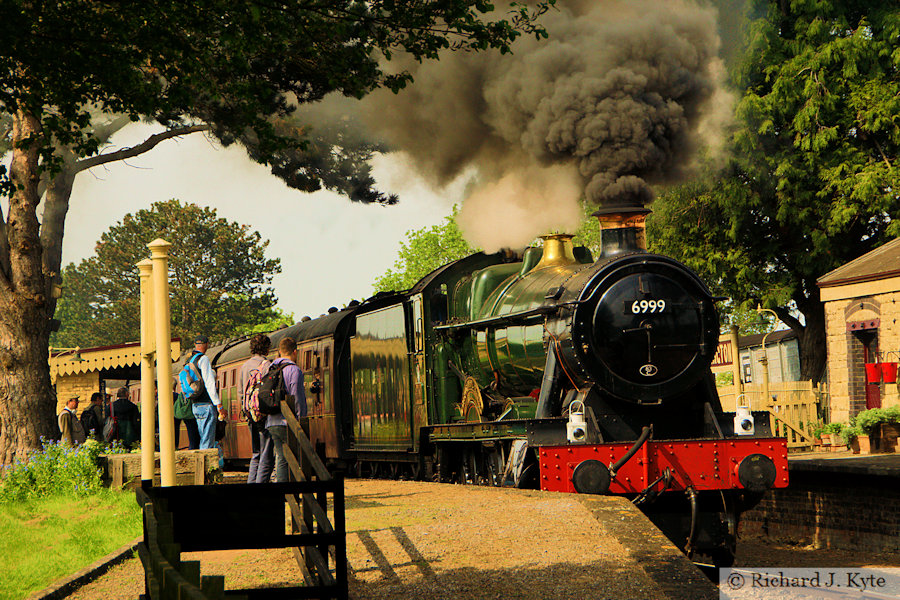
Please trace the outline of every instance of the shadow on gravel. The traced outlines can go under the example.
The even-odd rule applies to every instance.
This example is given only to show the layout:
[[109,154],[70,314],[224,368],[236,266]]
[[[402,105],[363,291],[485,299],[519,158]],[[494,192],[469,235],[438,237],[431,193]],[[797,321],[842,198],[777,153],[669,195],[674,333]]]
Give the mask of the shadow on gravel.
[[611,562],[595,562],[587,565],[559,564],[546,567],[518,568],[514,570],[467,567],[436,572],[424,569],[420,565],[394,564],[386,571],[379,565],[371,571],[380,571],[381,578],[372,577],[375,573],[350,572],[350,597],[356,600],[373,600],[407,598],[418,600],[481,600],[496,599],[571,600],[575,598],[659,598],[659,591],[643,577],[635,577],[635,573]]

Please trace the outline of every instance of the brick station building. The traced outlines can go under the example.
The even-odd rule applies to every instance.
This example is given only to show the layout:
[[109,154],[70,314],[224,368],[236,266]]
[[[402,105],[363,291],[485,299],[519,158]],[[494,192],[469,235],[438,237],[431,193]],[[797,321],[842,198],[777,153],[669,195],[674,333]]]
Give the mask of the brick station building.
[[900,404],[897,383],[886,383],[882,380],[871,382],[867,379],[866,363],[900,363],[900,262],[900,237],[822,276],[817,282],[825,309],[829,390],[831,399],[831,422],[845,422],[865,408],[886,407]]

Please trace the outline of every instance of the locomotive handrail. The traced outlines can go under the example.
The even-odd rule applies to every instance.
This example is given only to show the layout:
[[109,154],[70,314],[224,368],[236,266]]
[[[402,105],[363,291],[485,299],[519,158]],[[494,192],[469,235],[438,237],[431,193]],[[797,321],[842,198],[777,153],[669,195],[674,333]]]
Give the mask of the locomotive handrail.
[[562,308],[572,306],[576,306],[581,303],[577,301],[568,302],[544,306],[508,314],[489,317],[461,323],[453,323],[435,326],[434,330],[442,330],[475,329],[495,325],[499,325],[524,319],[528,319],[556,312]]

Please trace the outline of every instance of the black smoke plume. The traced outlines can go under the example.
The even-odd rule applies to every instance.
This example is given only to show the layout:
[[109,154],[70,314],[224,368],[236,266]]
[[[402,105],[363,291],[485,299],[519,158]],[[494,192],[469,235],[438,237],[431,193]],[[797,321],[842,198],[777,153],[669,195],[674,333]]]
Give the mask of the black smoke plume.
[[[570,208],[581,194],[592,204],[645,204],[653,198],[652,185],[682,178],[703,133],[715,135],[716,116],[729,108],[721,92],[716,15],[713,9],[682,1],[620,0],[559,1],[558,9],[544,16],[549,40],[522,39],[515,44],[513,55],[447,53],[436,62],[402,64],[412,72],[416,82],[398,95],[380,91],[365,101],[368,123],[376,127],[389,147],[405,152],[414,166],[438,184],[446,183],[475,166],[482,186],[496,185],[474,209],[464,202],[460,219],[463,229],[474,233],[476,242],[490,247],[474,229],[490,220],[482,210],[498,202],[508,228],[510,206],[525,206],[521,212],[540,221],[526,224],[522,242],[551,228],[567,228],[581,213]],[[535,208],[534,199],[521,197],[531,188],[553,196],[552,185],[508,184],[524,173],[530,181],[545,176],[556,180],[564,170],[577,182],[575,198],[541,197],[542,208]],[[485,226],[485,234],[496,236],[496,223]],[[506,189],[513,197],[500,198]]]

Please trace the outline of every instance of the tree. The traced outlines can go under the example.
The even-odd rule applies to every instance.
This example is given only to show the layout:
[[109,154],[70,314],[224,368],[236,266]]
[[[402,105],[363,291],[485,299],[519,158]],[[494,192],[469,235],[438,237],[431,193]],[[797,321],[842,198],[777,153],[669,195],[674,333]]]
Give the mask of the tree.
[[140,340],[139,279],[135,264],[148,256],[147,241],[162,237],[173,244],[169,250],[171,307],[173,320],[172,335],[188,342],[198,333],[204,333],[214,340],[247,333],[260,324],[280,323],[284,315],[275,311],[276,298],[270,284],[274,274],[280,272],[280,260],[264,257],[268,243],[247,226],[216,217],[216,210],[171,200],[154,203],[150,209],[130,214],[103,234],[96,247],[95,255],[65,269],[63,276],[63,292],[57,313],[61,324],[60,331],[51,337],[51,344],[65,347],[106,345]]
[[[398,91],[411,77],[404,71],[389,72],[379,60],[401,51],[417,59],[434,58],[443,48],[507,50],[522,31],[544,36],[533,20],[547,5],[533,10],[514,5],[510,19],[484,19],[491,6],[478,0],[453,0],[438,3],[403,0],[282,2],[277,5],[216,0],[179,3],[154,1],[128,4],[70,0],[49,3],[16,0],[0,3],[0,114],[11,124],[2,137],[11,149],[10,169],[0,168],[0,192],[9,197],[8,214],[0,222],[0,364],[4,377],[0,392],[0,466],[39,448],[41,436],[54,433],[53,402],[47,364],[50,321],[55,309],[54,289],[60,284],[61,251],[69,194],[76,170],[68,168],[77,162],[82,170],[111,159],[97,152],[120,120],[153,119],[169,130],[118,157],[139,152],[173,136],[207,130],[224,144],[242,143],[254,159],[286,174],[299,173],[309,186],[323,181],[322,170],[304,170],[278,156],[283,150],[303,149],[298,128],[284,122],[296,105],[319,100],[332,91],[357,98],[382,85]],[[37,210],[43,194],[43,212],[39,220]],[[97,113],[111,117],[98,123]]]
[[377,278],[373,285],[375,291],[396,291],[409,289],[424,276],[443,265],[462,258],[478,251],[465,240],[456,222],[458,207],[454,206],[451,214],[444,218],[444,222],[440,225],[407,231],[407,242],[402,242],[393,269],[388,269],[385,274]]
[[825,365],[825,318],[816,278],[900,234],[897,158],[900,147],[900,72],[900,54],[895,47],[900,30],[900,8],[880,2],[783,2],[756,0],[751,8],[762,16],[749,23],[748,51],[735,77],[744,94],[737,107],[738,121],[733,139],[733,158],[724,170],[712,171],[697,180],[664,193],[655,204],[651,222],[655,249],[678,256],[708,279],[717,293],[727,295],[746,308],[761,304],[771,309],[799,335],[803,379],[821,379]]

